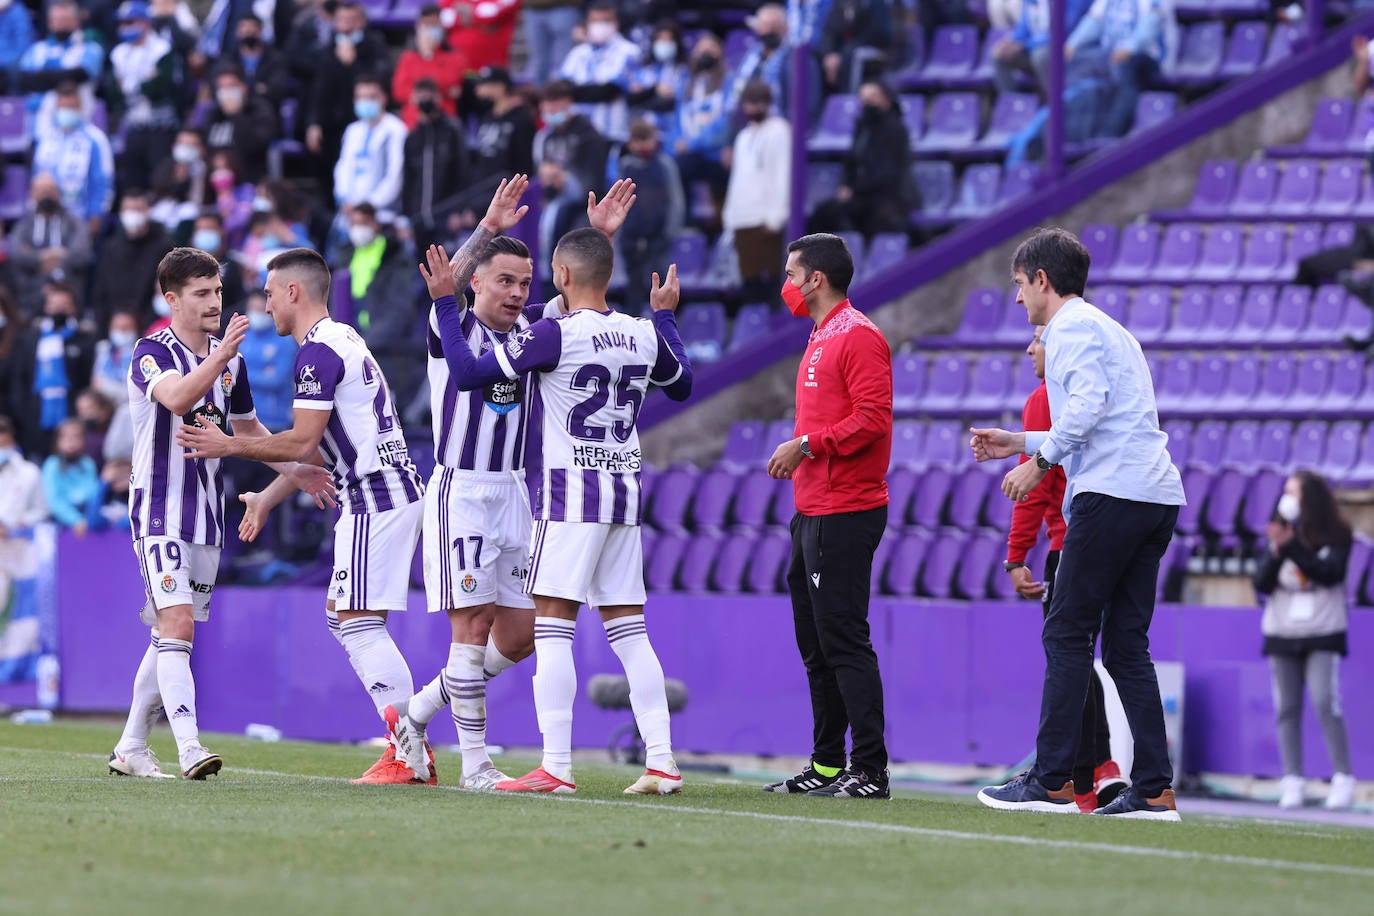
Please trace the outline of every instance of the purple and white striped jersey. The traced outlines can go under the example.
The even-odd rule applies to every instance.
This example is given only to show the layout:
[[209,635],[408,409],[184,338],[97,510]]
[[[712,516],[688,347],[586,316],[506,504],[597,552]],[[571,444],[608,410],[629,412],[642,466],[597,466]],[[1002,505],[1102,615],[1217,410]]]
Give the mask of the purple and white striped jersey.
[[[463,392],[458,389],[443,353],[437,310],[431,306],[428,334],[428,374],[430,386],[436,462],[443,467],[484,472],[518,471],[525,467],[526,423],[526,381],[523,377],[494,384],[482,390]],[[478,320],[472,307],[460,308],[463,333],[474,355],[478,356],[505,342],[509,334],[489,329]],[[557,308],[539,304],[525,307],[511,333],[519,333],[550,311],[556,316]]]
[[[157,535],[176,538],[187,543],[221,547],[223,542],[224,493],[220,458],[188,459],[175,440],[176,429],[184,422],[193,424],[203,416],[227,431],[229,420],[251,420],[256,416],[245,362],[241,355],[235,356],[199,405],[184,417],[176,416],[153,397],[155,387],[167,378],[187,375],[204,360],[184,345],[169,327],[136,342],[127,382],[134,441],[129,508],[133,539]],[[211,336],[208,349],[218,349],[221,340]]]
[[388,384],[363,340],[352,327],[325,317],[310,330],[298,350],[295,367],[296,390],[293,408],[333,411],[319,446],[338,490],[341,510],[354,514],[372,514],[417,501],[423,497],[423,485],[411,459]]
[[669,386],[684,370],[651,321],[618,313],[581,309],[567,316],[536,322],[495,349],[495,358],[508,379],[528,374],[528,468],[535,481],[534,517],[541,520],[639,525],[643,516],[640,483],[641,456],[636,421],[649,385]]

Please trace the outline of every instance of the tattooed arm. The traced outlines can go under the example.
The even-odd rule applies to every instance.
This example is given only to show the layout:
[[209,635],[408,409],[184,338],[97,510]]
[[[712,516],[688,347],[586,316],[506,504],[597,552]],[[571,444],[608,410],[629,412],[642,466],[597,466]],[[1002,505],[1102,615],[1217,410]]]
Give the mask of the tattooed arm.
[[456,292],[460,292],[466,289],[483,252],[494,237],[514,227],[526,214],[529,208],[519,203],[529,183],[529,177],[523,174],[518,174],[509,179],[503,179],[493,197],[486,214],[467,240],[457,251],[449,262]]

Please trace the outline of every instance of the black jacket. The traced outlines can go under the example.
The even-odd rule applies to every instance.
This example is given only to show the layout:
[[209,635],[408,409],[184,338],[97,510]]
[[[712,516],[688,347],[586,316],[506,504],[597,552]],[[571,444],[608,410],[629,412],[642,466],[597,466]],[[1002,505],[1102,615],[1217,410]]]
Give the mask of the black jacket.
[[475,144],[471,152],[471,164],[469,184],[475,184],[494,175],[506,176],[517,173],[534,174],[533,149],[536,125],[533,115],[525,105],[519,105],[502,116],[490,115],[481,122],[476,133]]
[[448,118],[442,116],[434,120],[421,119],[406,138],[404,146],[404,176],[402,194],[402,212],[416,225],[433,226],[441,215],[434,212],[434,205],[441,203],[462,191],[468,185],[467,151],[462,131]]
[[586,117],[580,114],[572,114],[564,124],[546,129],[541,133],[542,147],[539,152],[539,159],[556,161],[568,172],[569,180],[584,193],[588,190],[601,188],[606,178],[609,144]]
[[237,115],[228,116],[217,107],[212,110],[205,132],[207,149],[211,152],[222,149],[232,149],[241,166],[241,179],[255,183],[267,175],[267,151],[279,133],[278,117],[274,106],[264,97],[255,93],[248,93],[242,110]]
[[355,47],[356,57],[352,64],[344,65],[337,57],[332,39],[316,55],[317,64],[313,78],[312,102],[308,124],[320,126],[326,134],[338,133],[355,120],[353,105],[355,80],[362,75],[384,75],[383,85],[390,86],[390,60],[384,37],[374,29],[366,29],[361,43]]
[[154,221],[150,223],[147,231],[138,239],[130,238],[121,226],[106,240],[101,250],[94,275],[89,309],[99,328],[106,328],[111,315],[119,309],[133,309],[140,317],[140,326],[146,326],[153,318],[151,304],[155,289],[157,264],[173,247],[172,239],[162,225]]

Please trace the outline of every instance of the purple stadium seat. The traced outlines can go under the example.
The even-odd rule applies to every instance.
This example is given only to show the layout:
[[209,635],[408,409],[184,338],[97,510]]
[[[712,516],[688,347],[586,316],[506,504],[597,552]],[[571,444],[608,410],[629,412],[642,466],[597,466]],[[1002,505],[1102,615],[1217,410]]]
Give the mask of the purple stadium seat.
[[1251,159],[1244,163],[1240,172],[1230,209],[1232,214],[1244,216],[1259,216],[1269,213],[1278,182],[1279,174],[1277,166],[1273,161],[1261,159]]
[[979,49],[977,27],[961,25],[945,25],[936,29],[932,37],[925,65],[921,71],[919,83],[923,85],[939,86],[949,81],[968,76],[975,66]]
[[1108,278],[1118,281],[1153,279],[1156,257],[1159,247],[1159,226],[1151,222],[1129,225],[1121,234],[1117,256],[1108,271]]
[[888,531],[882,537],[874,551],[870,574],[870,594],[881,594],[886,568],[890,558],[900,537],[900,532],[892,531],[890,525]]
[[1299,363],[1294,393],[1286,406],[1289,410],[1312,411],[1324,407],[1332,381],[1333,364],[1330,358],[1320,353],[1309,353],[1304,356]]
[[960,180],[958,196],[949,211],[949,216],[961,219],[974,219],[987,215],[995,208],[999,195],[1002,176],[1002,167],[995,163],[979,163],[966,166]]
[[680,590],[688,592],[699,592],[707,590],[710,573],[722,548],[722,536],[717,532],[704,532],[695,535],[686,543],[678,569],[677,580]]
[[1273,513],[1286,481],[1286,473],[1270,468],[1261,470],[1251,476],[1240,516],[1240,529],[1250,536],[1262,536]]
[[727,468],[719,467],[702,474],[696,484],[689,515],[692,529],[699,533],[705,531],[721,532],[726,528],[729,507],[741,478]]
[[892,456],[889,471],[901,467],[924,467],[924,445],[926,434],[926,426],[923,422],[914,420],[898,420],[894,423]]
[[929,411],[949,410],[960,408],[969,383],[969,370],[967,357],[961,354],[944,354],[931,361],[927,386],[922,408]]
[[1261,427],[1259,442],[1254,462],[1264,468],[1283,468],[1287,466],[1291,450],[1293,427],[1292,421],[1271,419],[1264,421]]
[[1089,298],[1093,305],[1120,323],[1126,324],[1130,301],[1130,296],[1128,288],[1124,286],[1104,285],[1090,291]]
[[746,473],[738,483],[730,515],[732,525],[760,529],[766,525],[768,511],[774,495],[775,484],[764,469],[760,468]]
[[1365,605],[1365,584],[1369,566],[1374,556],[1374,548],[1367,537],[1356,531],[1352,544],[1346,579],[1346,592],[1347,602],[1350,607]]
[[1366,363],[1362,355],[1346,353],[1336,359],[1333,365],[1331,383],[1324,406],[1327,410],[1336,411],[1353,408],[1357,401],[1361,401],[1364,395]]
[[[1175,345],[1190,346],[1194,344],[1205,326],[1211,309],[1213,293],[1212,288],[1205,284],[1192,284],[1183,288],[1180,294],[1180,300],[1169,328],[1163,339]],[[1151,287],[1142,288],[1141,294]],[[1165,287],[1165,293],[1169,294],[1169,289]]]
[[676,576],[687,542],[687,535],[679,533],[669,533],[659,536],[653,545],[653,551],[645,555],[645,577],[647,589],[653,592],[672,591],[676,585]]
[[1233,469],[1221,472],[1213,482],[1202,517],[1202,525],[1212,535],[1229,535],[1235,532],[1237,527],[1237,517],[1249,482],[1241,471]]
[[1190,409],[1197,412],[1210,413],[1226,390],[1227,373],[1229,366],[1228,359],[1222,354],[1214,353],[1201,358],[1195,363],[1193,387],[1188,403]]
[[1263,281],[1275,279],[1285,279],[1293,276],[1293,269],[1284,267],[1286,238],[1287,234],[1284,224],[1275,223],[1253,225],[1246,241],[1240,265],[1229,275],[1234,279],[1242,281]]
[[773,485],[772,498],[769,505],[768,514],[769,525],[786,528],[790,523],[796,512],[794,488],[789,480],[776,480]]
[[26,102],[22,96],[0,97],[0,153],[7,154],[27,152],[32,141],[27,125]]
[[1339,329],[1342,336],[1348,336],[1360,339],[1368,338],[1374,330],[1374,316],[1371,312],[1370,308],[1357,298],[1352,296],[1348,301],[1343,320]]
[[1013,287],[1008,296],[1008,300],[1005,305],[1001,324],[991,336],[982,338],[980,343],[985,346],[989,343],[993,343],[1020,348],[1025,346],[1029,340],[1032,332],[1027,313],[1023,305],[1015,301],[1016,292]]
[[1169,413],[1183,409],[1191,393],[1193,382],[1194,367],[1192,358],[1185,354],[1175,354],[1165,360],[1161,372],[1155,379],[1156,395],[1158,410],[1162,413]]
[[735,421],[730,428],[720,463],[736,469],[757,467],[765,463],[771,453],[767,449],[776,447],[776,443],[770,444],[764,437],[765,427],[763,421],[757,420]]
[[1236,163],[1231,160],[1207,160],[1201,165],[1191,201],[1185,211],[1192,217],[1215,217],[1226,213],[1236,188],[1238,169]]
[[1324,456],[1328,425],[1324,420],[1306,420],[1297,424],[1294,433],[1290,459],[1294,469],[1315,469],[1320,466]]
[[897,467],[889,471],[887,479],[889,497],[888,528],[902,528],[906,526],[909,511],[919,478],[918,473],[909,467]]
[[699,232],[685,231],[676,236],[672,242],[672,262],[677,264],[679,276],[684,285],[696,280],[706,270],[708,263],[708,249],[706,237]]
[[919,84],[920,72],[925,62],[926,40],[924,27],[919,24],[907,25],[906,44],[908,59],[889,76],[893,85],[906,89]]
[[807,140],[807,147],[809,152],[821,154],[838,153],[848,149],[852,143],[855,124],[860,110],[860,105],[857,95],[848,95],[836,94],[828,98],[820,117],[816,130]]
[[1282,147],[1275,151],[1282,154],[1303,155],[1338,155],[1347,151],[1348,138],[1351,132],[1355,114],[1354,102],[1347,98],[1325,98],[1320,100],[1314,109],[1306,137],[1300,145],[1293,147]]
[[968,77],[957,81],[962,85],[967,85],[971,87],[992,86],[995,78],[995,67],[993,51],[998,45],[1011,36],[1012,28],[991,27],[986,30],[982,40],[980,52],[976,62]]
[[1222,467],[1250,468],[1259,443],[1261,426],[1258,420],[1237,420],[1230,423],[1226,432],[1221,461]]
[[1298,340],[1308,322],[1310,312],[1312,289],[1306,286],[1289,285],[1282,288],[1277,301],[1273,320],[1266,338],[1268,343],[1290,345]]
[[1317,193],[1320,176],[1320,171],[1317,161],[1306,158],[1289,160],[1279,179],[1274,198],[1269,207],[1270,213],[1296,216],[1312,212]]
[[745,570],[747,566],[755,544],[758,539],[754,533],[737,532],[726,536],[722,543],[709,577],[709,586],[713,591],[725,593],[736,593],[742,590]]
[[717,302],[707,303],[691,303],[679,308],[677,319],[688,354],[694,362],[713,362],[723,354],[725,348],[727,317],[724,305]]
[[807,182],[806,209],[808,214],[814,210],[816,206],[834,197],[837,189],[843,182],[843,164],[834,162],[810,161],[807,165]]
[[661,473],[655,482],[652,497],[647,506],[646,519],[651,526],[663,532],[675,532],[685,530],[686,509],[696,488],[699,472],[693,467],[684,465],[671,468]]
[[1183,84],[1207,84],[1216,79],[1225,54],[1225,23],[1218,21],[1197,22],[1183,30],[1176,62],[1165,75],[1169,82]]
[[1365,150],[1368,134],[1374,127],[1374,100],[1366,96],[1354,103],[1353,112],[1349,119],[1349,131],[1342,148],[1328,150],[1328,155],[1338,152],[1343,152],[1348,155],[1362,154]]
[[1350,222],[1337,221],[1328,223],[1322,237],[1322,248],[1346,247],[1354,241],[1354,224]]
[[732,322],[731,326],[727,351],[732,352],[751,342],[768,335],[772,329],[773,315],[771,307],[764,303],[755,303],[742,306]]
[[907,129],[910,145],[913,149],[924,134],[925,124],[925,97],[921,95],[904,95],[899,98],[903,122]]
[[1214,470],[1221,466],[1227,443],[1227,427],[1224,422],[1216,420],[1206,420],[1197,423],[1192,436],[1189,466]]
[[1244,293],[1243,287],[1235,284],[1225,284],[1216,287],[1212,293],[1211,304],[1200,332],[1199,343],[1222,344],[1232,341],[1241,312]]
[[1258,397],[1250,406],[1250,410],[1262,413],[1280,412],[1288,406],[1296,385],[1297,364],[1293,357],[1284,353],[1272,353],[1265,364]]
[[931,541],[930,535],[924,532],[911,531],[902,535],[889,556],[883,579],[883,592],[902,597],[911,597],[917,594],[917,579]]
[[[1169,328],[1172,309],[1172,289],[1167,286],[1152,285],[1139,288],[1131,303],[1125,324],[1128,329],[1143,345],[1156,343],[1163,340]],[[1185,310],[1181,308],[1180,313],[1181,318]]]
[[1257,71],[1263,63],[1268,42],[1269,32],[1267,24],[1261,21],[1246,21],[1235,23],[1227,44],[1225,56],[1217,73],[1218,77],[1224,80],[1250,75]]
[[746,590],[754,593],[769,594],[785,591],[785,584],[784,580],[791,553],[791,545],[789,536],[784,530],[766,532],[755,545],[745,576]]
[[930,468],[919,476],[909,511],[909,517],[912,523],[924,529],[933,530],[941,525],[945,506],[953,483],[950,471],[943,467],[936,466]]
[[1359,457],[1353,470],[1351,479],[1362,486],[1369,486],[1374,480],[1374,423],[1370,423],[1365,429],[1360,441],[1359,452]]
[[962,468],[971,460],[971,454],[968,444],[969,439],[966,426],[958,421],[935,421],[928,426],[923,449],[926,460],[936,466]]
[[1140,133],[1167,121],[1173,117],[1178,107],[1178,97],[1169,92],[1143,92],[1138,98],[1132,133]]
[[1115,259],[1118,237],[1118,228],[1115,224],[1103,223],[1093,223],[1085,226],[1081,238],[1090,255],[1093,273],[1103,276]]
[[893,371],[893,410],[900,414],[909,414],[917,412],[922,406],[928,375],[927,358],[924,354],[914,353],[907,353],[894,358]]
[[909,247],[909,239],[905,233],[880,233],[873,237],[866,254],[862,276],[866,280],[902,262],[906,258]]
[[1275,280],[1285,280],[1293,277],[1296,273],[1298,261],[1317,251],[1322,249],[1323,226],[1318,223],[1299,223],[1292,226],[1282,265],[1275,275]]
[[1035,163],[1016,163],[1007,166],[1005,172],[998,201],[999,207],[1007,205],[1031,193],[1035,188],[1039,172],[1039,166]]
[[1005,401],[1005,409],[1015,413],[1019,414],[1027,397],[1041,385],[1042,381],[1035,376],[1033,364],[1028,357],[1022,356],[1017,358],[1012,384]]
[[950,92],[937,95],[931,105],[926,131],[914,149],[920,152],[929,153],[962,151],[973,145],[979,133],[980,107],[978,96],[974,93]]
[[949,598],[953,596],[954,572],[969,540],[962,532],[945,530],[936,533],[932,543],[927,551],[918,582],[920,593],[924,596],[936,598]]
[[1167,446],[1172,461],[1177,467],[1182,468],[1186,466],[1189,460],[1191,452],[1191,440],[1194,427],[1191,421],[1174,419],[1161,423],[1161,428],[1168,438]]
[[1197,264],[1202,244],[1202,228],[1196,223],[1176,223],[1168,226],[1161,241],[1155,267],[1150,279],[1172,281],[1182,280],[1192,277]]
[[1001,411],[1006,404],[1014,372],[1016,360],[1002,352],[983,352],[973,366],[972,376],[967,393],[960,405],[965,411],[996,413]]
[[1317,289],[1313,297],[1309,318],[1298,339],[1308,343],[1333,343],[1339,340],[1350,296],[1343,287],[1335,285],[1325,285]]
[[837,233],[844,241],[851,255],[855,270],[855,276],[858,276],[862,269],[866,258],[866,241],[862,233],[855,231],[843,231]]
[[1276,26],[1272,33],[1263,66],[1267,69],[1288,58],[1297,44],[1301,41],[1303,32],[1306,27],[1306,23],[1281,23]]
[[1227,411],[1242,412],[1247,409],[1260,390],[1262,364],[1258,355],[1243,353],[1237,355],[1230,365],[1226,378],[1226,386],[1216,407]]
[[945,160],[937,161],[918,161],[912,164],[912,175],[914,183],[920,195],[921,207],[914,215],[929,220],[943,220],[954,200],[955,192],[955,171],[953,162]]
[[1351,159],[1339,159],[1328,162],[1322,175],[1315,202],[1311,212],[1323,216],[1348,216],[1360,197],[1364,166],[1363,161]]
[[[1236,223],[1218,223],[1208,229],[1196,265],[1191,272],[1192,277],[1199,280],[1213,280],[1234,279],[1241,261],[1244,232],[1243,225]],[[1281,251],[1282,235],[1274,247],[1276,261]]]
[[952,482],[946,515],[950,525],[960,530],[971,530],[977,528],[991,480],[1000,483],[1000,475],[990,474],[981,467],[972,463]]
[[954,595],[965,600],[982,600],[988,596],[988,582],[995,566],[997,576],[1006,577],[999,565],[1005,550],[1005,541],[995,534],[983,532],[969,539],[960,557],[954,583]]
[[1194,535],[1198,533],[1202,512],[1214,475],[1214,471],[1193,465],[1182,472],[1183,487],[1188,503],[1180,508],[1176,526],[1177,531],[1185,535]]
[[1324,458],[1319,468],[1320,473],[1334,483],[1343,483],[1353,476],[1359,459],[1360,443],[1363,431],[1361,422],[1356,420],[1341,420],[1330,424],[1327,434]]
[[1035,116],[1041,106],[1038,95],[1026,93],[1004,93],[998,96],[991,113],[987,130],[976,144],[977,149],[990,151],[1006,149],[1012,137],[1024,129]]

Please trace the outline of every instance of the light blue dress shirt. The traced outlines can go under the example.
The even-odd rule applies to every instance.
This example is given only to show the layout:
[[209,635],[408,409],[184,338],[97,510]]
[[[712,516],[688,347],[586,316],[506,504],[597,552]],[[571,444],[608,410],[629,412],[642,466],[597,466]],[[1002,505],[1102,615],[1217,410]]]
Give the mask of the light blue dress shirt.
[[1123,326],[1080,297],[1067,301],[1046,326],[1041,339],[1046,349],[1046,379],[1052,423],[1049,432],[1026,432],[1026,454],[1039,450],[1047,461],[1065,466],[1067,481],[1064,508],[1066,518],[1074,496],[1085,491],[1128,500],[1167,505],[1186,505],[1181,479],[1167,449],[1168,438],[1159,425],[1152,379],[1140,345]]

